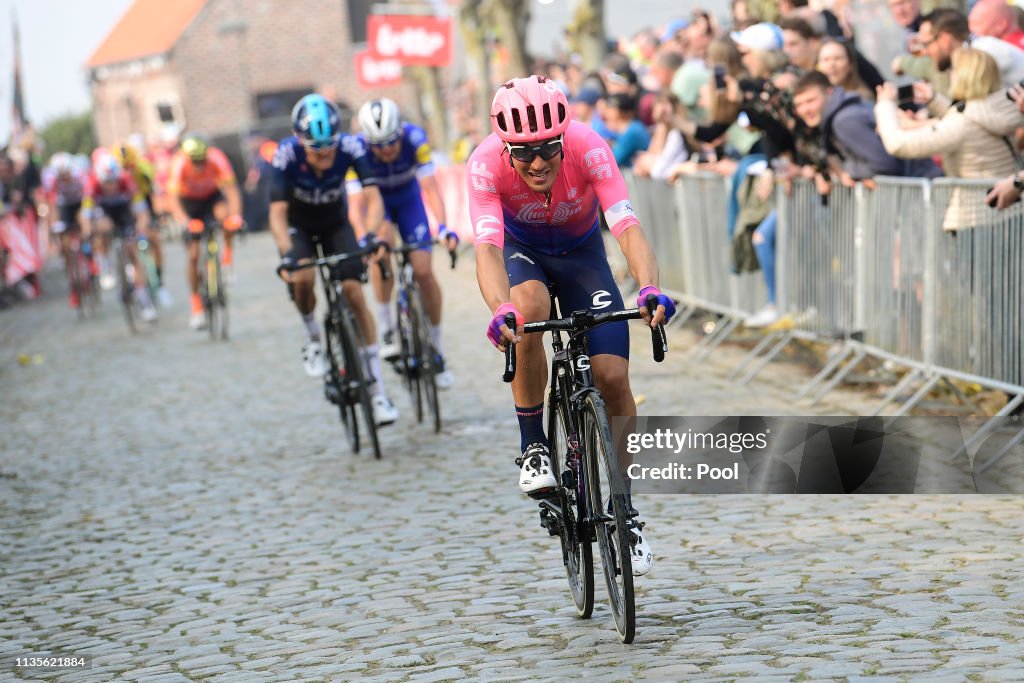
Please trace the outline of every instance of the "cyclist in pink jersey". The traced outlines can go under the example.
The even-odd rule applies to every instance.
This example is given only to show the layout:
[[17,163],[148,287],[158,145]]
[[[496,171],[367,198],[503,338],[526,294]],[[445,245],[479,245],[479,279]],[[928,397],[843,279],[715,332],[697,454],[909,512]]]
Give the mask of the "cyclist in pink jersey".
[[[500,351],[510,342],[518,345],[519,370],[511,385],[521,432],[520,489],[536,497],[556,486],[543,427],[543,404],[547,379],[547,366],[541,335],[520,335],[523,322],[549,318],[549,284],[556,292],[563,313],[586,309],[596,312],[625,308],[609,267],[601,238],[598,211],[602,212],[624,254],[634,279],[641,284],[638,307],[649,293],[657,296],[659,304],[653,318],[644,311],[644,320],[653,326],[668,320],[674,312],[674,302],[658,290],[658,265],[631,206],[623,179],[608,145],[588,126],[571,120],[567,99],[555,83],[540,75],[512,80],[499,87],[491,106],[492,135],[484,140],[468,160],[470,213],[475,235],[478,282],[482,294],[493,315],[486,335]],[[587,332],[593,375],[611,416],[636,416],[636,407],[628,377],[628,331],[625,321],[602,326]],[[634,576],[649,572],[653,556],[634,514],[631,531],[634,542],[631,555]],[[503,321],[507,313],[515,314],[518,330],[509,330]],[[623,473],[629,462],[620,462]]]

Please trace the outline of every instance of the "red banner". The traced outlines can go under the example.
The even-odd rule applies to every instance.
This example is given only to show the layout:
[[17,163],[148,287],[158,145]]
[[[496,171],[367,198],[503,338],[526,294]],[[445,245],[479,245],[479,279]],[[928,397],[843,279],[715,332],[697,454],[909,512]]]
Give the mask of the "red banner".
[[402,62],[392,58],[383,58],[373,54],[369,51],[364,50],[354,54],[354,61],[357,79],[359,86],[365,89],[398,85],[401,81],[402,73]]
[[5,275],[7,282],[11,284],[18,282],[28,275],[39,271],[42,265],[43,257],[39,245],[37,225],[33,212],[27,211],[21,216],[11,212],[0,218],[0,247],[10,252]]
[[389,58],[398,60],[404,65],[448,66],[452,60],[452,23],[450,18],[408,15],[370,15],[367,20],[368,40],[369,52],[379,59]]

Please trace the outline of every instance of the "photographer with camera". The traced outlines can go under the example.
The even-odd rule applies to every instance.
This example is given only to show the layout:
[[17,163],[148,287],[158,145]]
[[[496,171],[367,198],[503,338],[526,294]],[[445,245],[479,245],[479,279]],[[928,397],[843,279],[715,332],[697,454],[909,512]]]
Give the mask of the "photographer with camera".
[[[1017,168],[1011,137],[1022,118],[1014,102],[1008,100],[996,62],[989,54],[973,48],[961,48],[952,55],[951,95],[959,104],[952,107],[939,119],[932,119],[929,125],[911,130],[901,129],[896,108],[897,91],[890,83],[880,87],[875,111],[879,133],[888,152],[900,158],[913,158],[941,154],[946,176],[966,178],[989,178],[1009,175]],[[976,223],[974,202],[968,202],[958,188],[951,199],[943,225],[946,230],[957,230],[972,226]]]

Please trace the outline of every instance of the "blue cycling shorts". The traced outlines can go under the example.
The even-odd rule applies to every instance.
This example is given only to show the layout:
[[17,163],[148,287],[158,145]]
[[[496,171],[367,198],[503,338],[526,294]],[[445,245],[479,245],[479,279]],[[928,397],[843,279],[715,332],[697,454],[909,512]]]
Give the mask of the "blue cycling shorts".
[[[415,243],[430,239],[431,235],[425,207],[417,184],[414,191],[406,191],[391,197],[384,195],[385,218],[396,226],[404,243]],[[432,245],[428,244],[419,248],[420,250],[431,251]]]
[[[560,314],[564,316],[576,311],[589,310],[595,313],[622,310],[624,306],[620,292],[609,267],[601,233],[595,230],[581,245],[561,255],[550,255],[534,250],[505,233],[504,258],[511,287],[533,279],[553,288],[558,300]],[[610,354],[629,359],[629,330],[626,321],[605,324],[587,332],[590,355]]]

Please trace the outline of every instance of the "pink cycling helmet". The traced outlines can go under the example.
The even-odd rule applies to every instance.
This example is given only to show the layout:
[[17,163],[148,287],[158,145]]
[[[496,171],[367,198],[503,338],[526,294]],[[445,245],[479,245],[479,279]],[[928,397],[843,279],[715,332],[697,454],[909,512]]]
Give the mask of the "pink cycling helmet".
[[570,122],[570,111],[565,95],[554,81],[538,74],[527,77],[513,79],[500,86],[493,99],[491,107],[491,129],[505,142],[515,144],[530,143],[555,137],[565,132]]

